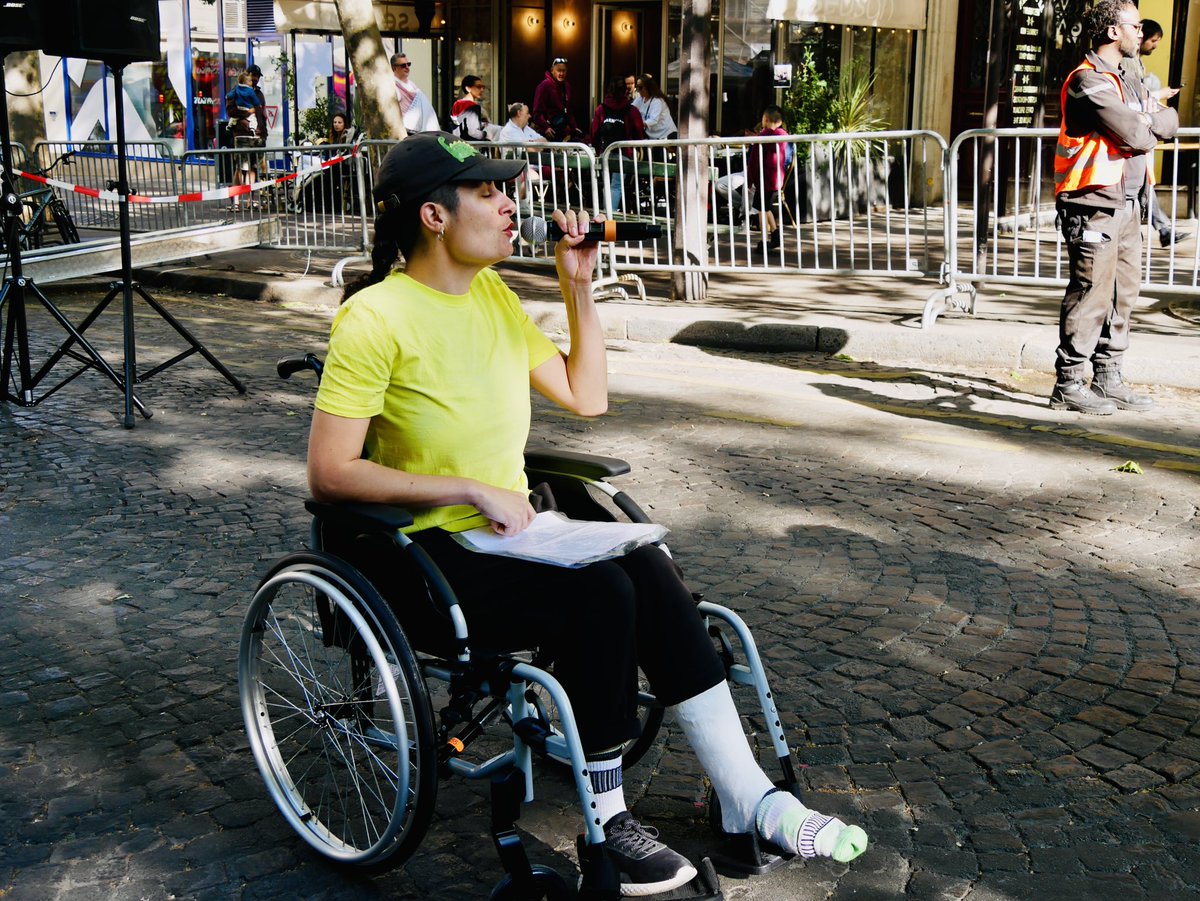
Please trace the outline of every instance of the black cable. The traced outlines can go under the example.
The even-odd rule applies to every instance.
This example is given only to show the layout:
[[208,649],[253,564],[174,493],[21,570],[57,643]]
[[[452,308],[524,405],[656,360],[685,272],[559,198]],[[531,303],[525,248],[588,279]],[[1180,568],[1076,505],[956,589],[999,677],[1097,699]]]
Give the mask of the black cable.
[[62,57],[59,58],[47,79],[46,83],[41,86],[38,91],[30,93],[16,93],[6,90],[7,96],[20,97],[31,97],[43,94],[53,78],[54,74],[62,63]]

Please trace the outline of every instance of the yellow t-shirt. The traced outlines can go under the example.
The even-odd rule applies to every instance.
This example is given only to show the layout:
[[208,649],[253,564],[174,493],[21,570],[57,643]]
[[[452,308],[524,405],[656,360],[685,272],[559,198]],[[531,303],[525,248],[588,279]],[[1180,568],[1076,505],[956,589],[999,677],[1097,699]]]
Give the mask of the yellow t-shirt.
[[[529,372],[559,351],[522,310],[518,299],[493,270],[479,272],[466,295],[447,295],[429,288],[398,272],[348,299],[335,316],[316,407],[324,412],[347,418],[371,418],[364,451],[372,461],[410,473],[466,477],[509,490],[528,491],[522,460],[531,417]],[[453,532],[487,523],[473,506],[458,505],[415,510],[412,531],[438,526]]]

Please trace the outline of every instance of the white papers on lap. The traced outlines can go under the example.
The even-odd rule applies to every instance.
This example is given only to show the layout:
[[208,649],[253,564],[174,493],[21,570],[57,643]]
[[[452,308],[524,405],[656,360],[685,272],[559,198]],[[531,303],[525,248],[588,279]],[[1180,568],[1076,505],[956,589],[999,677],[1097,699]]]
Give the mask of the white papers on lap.
[[529,527],[517,535],[509,537],[499,535],[488,526],[472,529],[452,536],[462,545],[472,551],[505,556],[570,568],[578,568],[594,562],[620,557],[643,545],[661,541],[669,531],[661,525],[612,522],[575,521],[558,512],[548,511],[537,514]]

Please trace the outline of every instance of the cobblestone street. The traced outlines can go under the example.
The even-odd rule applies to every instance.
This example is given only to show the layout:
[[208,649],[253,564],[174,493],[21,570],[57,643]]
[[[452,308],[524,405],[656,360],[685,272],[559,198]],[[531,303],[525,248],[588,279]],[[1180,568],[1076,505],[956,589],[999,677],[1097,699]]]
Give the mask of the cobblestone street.
[[[588,421],[535,402],[536,441],[629,459],[634,469],[620,484],[671,531],[671,550],[698,591],[741,612],[756,632],[812,806],[863,825],[873,847],[851,866],[796,863],[757,880],[723,880],[727,899],[964,899],[983,901],[1200,898],[1200,392],[1151,386],[1155,411],[1087,419],[1048,410],[1049,374],[884,368],[816,354],[758,354],[621,342],[610,345],[611,412]],[[489,838],[487,785],[443,781],[432,830],[406,867],[372,875],[339,869],[314,856],[274,810],[247,747],[237,697],[237,644],[247,601],[270,562],[306,543],[304,458],[313,380],[275,378],[278,357],[323,348],[330,314],[249,302],[163,297],[168,306],[249,388],[241,397],[197,356],[154,377],[138,392],[155,417],[123,430],[121,393],[92,372],[33,409],[0,404],[0,573],[8,638],[0,651],[0,899],[485,898],[502,873]],[[711,843],[698,765],[669,721],[660,744],[627,777],[631,807],[679,850],[699,857]],[[521,818],[532,859],[570,874],[578,822],[569,783],[554,772],[540,773],[540,797]],[[158,319],[140,321],[139,363],[152,367],[181,349]],[[114,361],[119,322],[105,315],[91,331]],[[76,322],[85,302],[62,298]]]

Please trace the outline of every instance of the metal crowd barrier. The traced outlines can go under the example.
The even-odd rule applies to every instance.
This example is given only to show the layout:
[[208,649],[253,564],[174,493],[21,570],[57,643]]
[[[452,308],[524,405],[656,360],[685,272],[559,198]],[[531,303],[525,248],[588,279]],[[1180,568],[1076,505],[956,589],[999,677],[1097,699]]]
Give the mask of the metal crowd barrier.
[[[239,222],[271,218],[278,221],[278,238],[266,246],[288,249],[335,251],[363,251],[369,239],[364,201],[366,188],[361,151],[356,156],[353,145],[307,145],[263,148],[254,146],[187,152],[183,156],[184,189],[186,193],[209,191],[237,184],[251,184],[283,179],[275,184],[237,197],[184,204],[189,222]],[[342,161],[323,169],[322,162],[343,156]]]
[[[492,158],[511,158],[524,160],[528,164],[525,173],[514,183],[503,186],[517,204],[516,229],[518,236],[523,221],[531,217],[550,218],[555,209],[588,208],[593,215],[602,209],[597,177],[598,166],[593,149],[587,145],[576,143],[512,143],[470,142],[482,153]],[[514,245],[514,258],[545,264],[553,264],[553,244],[532,244],[522,239]],[[363,141],[364,158],[369,169],[367,177],[368,192],[375,172],[383,157],[395,141]]]
[[[13,166],[17,169],[24,170],[27,166],[27,161],[30,155],[24,145],[18,142],[12,142],[10,145],[11,149]],[[18,184],[18,188],[23,188],[23,185]]]
[[[1055,287],[1067,284],[1067,252],[1055,223],[1052,167],[1057,132],[1048,128],[965,131],[949,145],[933,131],[906,131],[614,143],[598,156],[584,143],[475,144],[485,155],[522,158],[530,164],[520,180],[504,187],[517,203],[517,226],[531,216],[549,219],[554,209],[583,207],[611,218],[660,224],[665,234],[659,240],[605,245],[596,282],[598,296],[623,295],[631,284],[644,297],[639,271],[673,271],[709,276],[743,271],[830,275],[937,278],[942,286],[927,300],[921,322],[928,328],[948,307],[973,313],[978,286],[987,283]],[[271,219],[278,224],[269,247],[365,254],[371,243],[373,173],[394,141],[362,141],[353,155],[349,146],[249,147],[189,152],[177,159],[166,141],[128,144],[129,184],[137,192],[167,196],[211,190],[247,180],[251,170],[258,181],[298,176],[232,200],[129,205],[135,231]],[[1200,128],[1189,128],[1159,147],[1165,165],[1159,206],[1172,221],[1195,215]],[[42,167],[72,151],[51,175],[62,181],[103,189],[116,184],[115,142],[40,142],[33,151]],[[1151,231],[1141,264],[1144,290],[1200,295],[1200,242],[1162,248]],[[117,229],[117,202],[61,191],[79,227]],[[773,145],[792,148],[783,188],[775,195],[747,191],[747,172],[763,169]],[[517,241],[514,257],[552,266],[553,246]],[[703,202],[691,207],[678,203],[683,178],[702,185]],[[779,246],[763,245],[768,216],[778,224]],[[944,200],[930,200],[939,180],[945,185]],[[321,161],[348,154],[342,162],[320,170]]]
[[[72,142],[38,142],[33,150],[39,166],[43,169],[66,155],[51,171],[50,176],[61,181],[102,190],[116,190],[118,174],[117,144],[111,141],[76,141]],[[151,195],[173,195],[179,193],[180,174],[179,161],[166,141],[126,142],[127,175],[131,192]],[[119,205],[117,201],[94,198],[75,192],[59,191],[77,227],[115,231],[119,229]],[[176,204],[130,204],[130,227],[133,232],[159,231],[178,227],[184,224],[181,212]]]
[[[661,224],[666,235],[658,241],[617,245],[609,256],[610,278],[630,278],[628,270],[694,272],[708,275],[737,271],[819,274],[864,274],[913,277],[939,275],[945,234],[941,205],[929,203],[929,189],[942,174],[947,144],[938,134],[926,131],[883,132],[613,143],[601,156],[601,180],[606,215]],[[789,158],[781,191],[750,190],[748,175],[769,168],[772,147],[790,147]],[[681,177],[707,181],[702,208],[681,210],[677,201]],[[765,241],[768,216],[778,225],[777,247]]]
[[[1043,287],[1065,287],[1068,280],[1067,250],[1056,222],[1053,164],[1057,137],[1057,129],[977,129],[962,133],[951,143],[946,161],[946,261],[942,287],[928,298],[921,321],[928,328],[946,308],[974,313],[978,286],[987,283]],[[1160,143],[1157,153],[1164,158],[1163,179],[1166,188],[1157,192],[1160,210],[1175,224],[1188,215],[1196,217],[1197,152],[1200,147],[1200,128],[1185,128],[1172,141]],[[1141,261],[1142,289],[1162,293],[1200,295],[1200,241],[1194,241],[1186,252],[1174,243],[1162,248],[1155,230],[1149,229]]]

